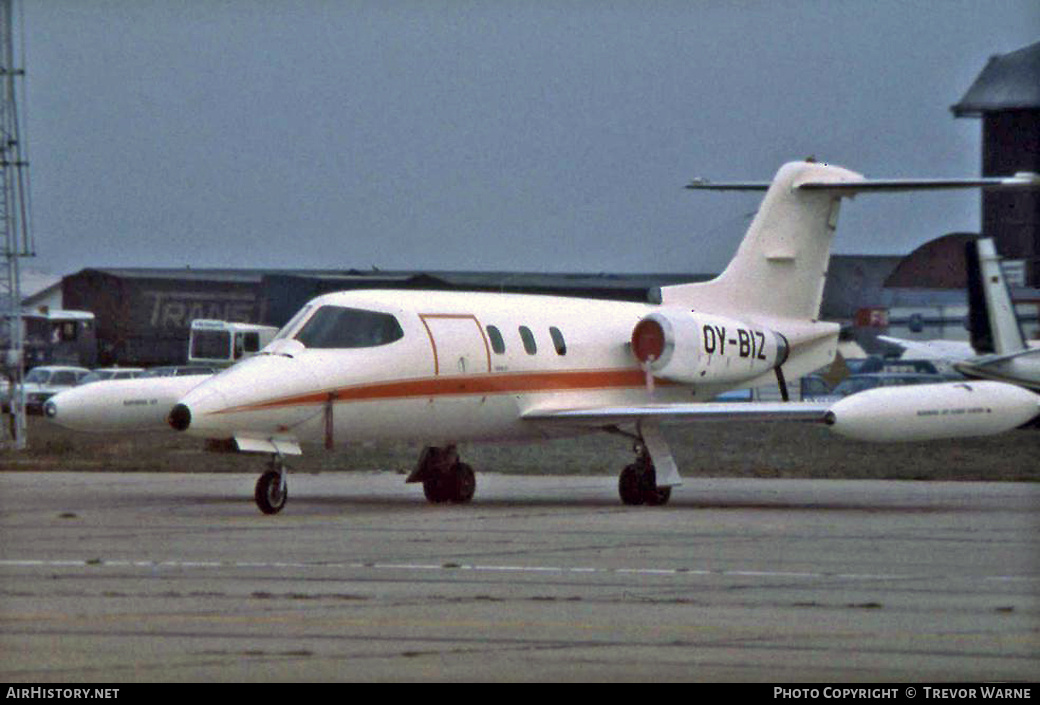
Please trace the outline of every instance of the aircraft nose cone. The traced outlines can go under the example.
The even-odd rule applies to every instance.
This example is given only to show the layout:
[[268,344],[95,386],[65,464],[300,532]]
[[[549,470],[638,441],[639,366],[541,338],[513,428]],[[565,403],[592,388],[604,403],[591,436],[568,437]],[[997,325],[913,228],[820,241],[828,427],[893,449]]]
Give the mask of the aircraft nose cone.
[[171,427],[179,431],[184,431],[188,429],[191,423],[192,417],[189,407],[179,402],[171,411],[168,417],[168,421]]

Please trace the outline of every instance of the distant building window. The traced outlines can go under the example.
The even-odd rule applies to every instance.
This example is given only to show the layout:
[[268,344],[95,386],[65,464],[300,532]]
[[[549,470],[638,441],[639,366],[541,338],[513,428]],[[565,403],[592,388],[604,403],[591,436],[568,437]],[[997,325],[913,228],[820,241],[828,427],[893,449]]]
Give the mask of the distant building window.
[[549,327],[550,334],[556,353],[561,356],[566,355],[567,349],[565,340],[560,330],[555,327]]
[[492,349],[496,354],[504,354],[505,350],[505,343],[500,331],[496,326],[490,325],[486,328],[491,345]]
[[527,354],[532,355],[536,354],[537,350],[537,345],[533,334],[529,328],[525,326],[519,326],[519,333],[525,350]]

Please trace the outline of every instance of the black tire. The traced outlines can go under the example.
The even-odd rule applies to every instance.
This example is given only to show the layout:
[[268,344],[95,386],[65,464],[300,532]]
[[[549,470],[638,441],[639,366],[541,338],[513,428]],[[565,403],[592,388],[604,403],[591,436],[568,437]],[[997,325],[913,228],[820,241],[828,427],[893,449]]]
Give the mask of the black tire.
[[645,467],[639,463],[635,463],[626,467],[621,474],[619,481],[619,494],[624,504],[631,506],[645,505],[650,506],[663,506],[669,501],[671,493],[671,487],[658,488],[656,484],[656,472],[653,466]]
[[422,482],[424,494],[428,502],[435,504],[439,504],[447,502],[451,499],[451,488],[446,474],[432,470]]
[[288,492],[287,485],[284,491],[281,490],[281,478],[279,473],[272,469],[263,473],[256,482],[254,497],[257,505],[264,514],[273,515],[281,511],[284,507],[287,499]]
[[471,466],[465,463],[457,463],[453,468],[453,490],[450,501],[459,504],[469,503],[473,498],[475,494],[476,482],[475,474]]
[[671,487],[658,488],[656,481],[656,470],[653,465],[649,465],[644,471],[641,478],[644,503],[648,506],[663,506],[669,501],[671,493]]
[[632,464],[625,467],[620,476],[619,481],[619,494],[622,501],[625,505],[634,506],[642,505],[645,501],[645,494],[643,490],[642,473],[638,465]]

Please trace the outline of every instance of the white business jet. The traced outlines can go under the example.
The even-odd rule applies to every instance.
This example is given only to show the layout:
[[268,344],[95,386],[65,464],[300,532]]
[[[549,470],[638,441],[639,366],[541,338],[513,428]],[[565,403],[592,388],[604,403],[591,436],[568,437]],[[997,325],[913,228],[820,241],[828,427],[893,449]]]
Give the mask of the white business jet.
[[271,454],[271,466],[257,481],[255,499],[263,513],[280,512],[287,498],[285,455],[301,454],[300,443],[380,438],[419,441],[427,445],[408,481],[421,483],[431,502],[467,502],[475,495],[474,471],[458,458],[457,443],[476,441],[532,441],[599,430],[632,437],[637,458],[620,473],[619,492],[625,504],[663,504],[681,479],[659,426],[665,420],[728,419],[784,419],[824,422],[850,437],[884,441],[995,433],[1014,427],[1037,415],[1040,396],[1000,383],[934,385],[930,390],[883,389],[850,397],[832,406],[794,403],[704,403],[723,391],[777,383],[786,399],[786,378],[802,376],[834,360],[840,326],[817,320],[832,239],[842,198],[861,192],[942,188],[1018,186],[1038,183],[1034,176],[963,181],[873,181],[838,167],[807,161],[783,165],[771,184],[690,184],[694,188],[767,190],[763,203],[730,265],[711,282],[663,287],[657,304],[511,294],[369,290],[327,294],[308,303],[261,353],[200,383],[174,406],[168,420],[176,430],[226,442],[239,451]]

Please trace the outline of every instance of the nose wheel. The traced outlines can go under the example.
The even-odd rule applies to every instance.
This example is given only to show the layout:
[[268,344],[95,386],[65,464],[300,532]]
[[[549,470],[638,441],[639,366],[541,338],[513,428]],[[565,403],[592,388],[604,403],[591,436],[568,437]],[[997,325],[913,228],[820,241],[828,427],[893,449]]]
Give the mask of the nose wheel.
[[274,458],[271,463],[271,467],[258,478],[255,488],[254,497],[258,508],[265,514],[271,515],[276,514],[283,509],[287,500],[287,468],[280,458]]

